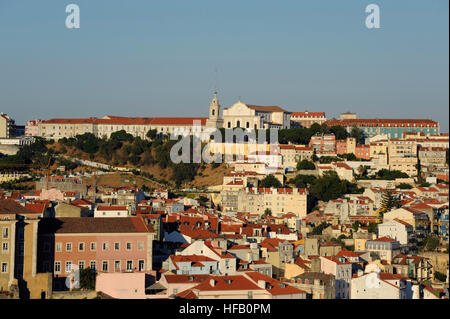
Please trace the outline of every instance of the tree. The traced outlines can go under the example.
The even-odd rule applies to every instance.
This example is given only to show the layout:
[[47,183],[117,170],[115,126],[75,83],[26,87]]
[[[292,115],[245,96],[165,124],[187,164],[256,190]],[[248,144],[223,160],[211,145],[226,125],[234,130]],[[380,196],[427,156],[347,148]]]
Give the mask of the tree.
[[324,222],[322,222],[322,223],[312,229],[311,234],[316,235],[321,235],[324,229],[330,226],[331,224]]
[[268,217],[266,216],[272,216],[272,212],[271,209],[267,208],[266,208],[264,212],[264,216]]
[[357,232],[360,226],[361,225],[359,221],[355,221],[352,225],[353,230],[356,232]]
[[323,176],[318,178],[311,187],[310,191],[312,195],[319,199],[323,201],[328,201],[339,198],[339,197],[347,192],[348,188],[347,181],[343,181],[340,179],[335,171],[328,171],[323,174]]
[[345,153],[347,154],[342,154],[338,155],[338,156],[343,158],[347,160],[348,161],[354,161],[358,160],[358,159],[354,153]]
[[433,234],[430,234],[425,237],[424,242],[425,246],[428,251],[434,251],[439,246],[440,242],[439,238],[437,235]]
[[435,273],[435,278],[442,282],[446,282],[447,276],[446,274],[438,272],[437,270]]
[[364,136],[363,131],[359,128],[355,126],[353,126],[351,130],[350,135],[351,137],[355,138],[355,139],[358,144],[362,144],[364,141]]
[[409,178],[409,175],[401,171],[395,170],[380,169],[376,174],[376,175],[379,179],[388,180],[394,180],[398,178]]
[[375,233],[378,224],[373,222],[369,222],[368,227],[368,232],[371,233]]
[[110,136],[111,141],[112,140],[121,141],[133,142],[134,138],[133,135],[128,133],[124,130],[120,130],[120,131],[113,132]]
[[314,163],[309,161],[305,159],[299,162],[298,162],[297,166],[297,170],[314,170],[315,168],[315,167]]
[[414,188],[409,184],[405,183],[400,183],[397,187],[397,188],[402,189],[410,189]]
[[387,190],[382,196],[382,204],[381,202],[382,212],[385,213],[390,211],[394,208],[398,208],[399,206],[397,197],[395,196],[392,190]]
[[265,177],[265,178],[261,180],[259,186],[263,188],[269,188],[273,187],[274,188],[278,188],[282,186],[281,182],[274,176],[270,174]]
[[317,178],[315,176],[311,175],[305,175],[299,174],[294,178],[289,180],[289,183],[295,185],[295,187],[300,188],[307,188],[308,186],[313,184]]
[[156,129],[152,129],[148,131],[146,135],[149,138],[153,140],[154,139],[157,137],[157,131]]
[[96,269],[86,268],[84,269],[79,270],[80,279],[80,288],[82,288],[90,290],[95,290],[96,274]]

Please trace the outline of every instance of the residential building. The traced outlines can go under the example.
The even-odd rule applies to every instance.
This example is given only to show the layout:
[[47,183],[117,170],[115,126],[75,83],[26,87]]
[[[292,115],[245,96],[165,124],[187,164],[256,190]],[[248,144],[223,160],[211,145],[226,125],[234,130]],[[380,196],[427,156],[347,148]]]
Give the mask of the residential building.
[[318,123],[317,124],[321,125],[327,120],[325,114],[325,112],[313,112],[305,111],[303,112],[292,112],[291,115],[291,122],[293,122],[297,124],[301,127],[303,127],[310,128],[312,124]]
[[281,216],[290,213],[294,214],[301,219],[306,217],[307,211],[307,201],[308,193],[306,189],[296,188],[248,188],[238,191],[237,207],[239,212],[247,212],[251,214],[263,215],[268,208],[272,213],[272,216]]
[[15,135],[15,120],[13,119],[9,116],[1,111],[0,116],[0,138],[7,138],[5,139],[13,138]]
[[154,233],[150,225],[145,223],[141,217],[119,217],[98,218],[81,217],[75,218],[42,219],[39,224],[39,232],[40,240],[46,245],[50,246],[46,253],[44,251],[40,260],[43,268],[53,264],[54,290],[65,290],[65,279],[78,269],[90,268],[100,272],[143,272],[150,273],[152,269],[152,252]]
[[336,290],[335,287],[335,277],[331,274],[326,274],[318,272],[305,272],[297,276],[290,279],[289,283],[293,286],[307,292],[307,299],[335,299]]
[[352,273],[352,263],[345,261],[343,262],[337,258],[333,256],[320,256],[321,272],[333,275],[335,279],[335,299],[350,299],[350,293]]
[[424,132],[427,136],[432,135],[439,134],[439,123],[428,119],[370,119],[348,118],[343,118],[339,119],[332,119],[323,123],[329,126],[335,126],[337,125],[345,127],[350,134],[352,128],[355,126],[362,130],[366,139],[377,135],[386,135],[390,138],[399,138],[403,137],[404,132],[409,132],[413,131],[418,132]]
[[382,272],[369,272],[371,273],[358,274],[353,277],[351,281],[351,299],[410,299],[407,297],[411,296],[411,285],[406,278],[398,274],[393,274]]
[[392,238],[384,237],[379,237],[379,238],[371,240],[366,241],[366,245],[365,250],[371,253],[372,259],[376,259],[378,258],[390,262],[394,256],[400,253],[400,243]]
[[38,214],[31,210],[10,199],[0,199],[0,241],[1,245],[0,258],[0,291],[11,291],[14,285],[19,291],[19,297],[24,299],[33,298],[31,299],[50,298],[52,291],[52,276],[48,269],[40,269],[37,262],[41,250],[46,249],[46,245],[41,243],[38,239]]

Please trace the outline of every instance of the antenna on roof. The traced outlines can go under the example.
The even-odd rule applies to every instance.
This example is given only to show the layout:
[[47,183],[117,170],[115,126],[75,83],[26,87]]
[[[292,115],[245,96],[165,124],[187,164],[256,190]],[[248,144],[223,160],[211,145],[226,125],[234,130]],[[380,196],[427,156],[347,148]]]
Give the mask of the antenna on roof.
[[215,74],[213,75],[215,76],[214,81],[214,94],[217,94],[218,88],[218,71],[217,66],[214,71]]

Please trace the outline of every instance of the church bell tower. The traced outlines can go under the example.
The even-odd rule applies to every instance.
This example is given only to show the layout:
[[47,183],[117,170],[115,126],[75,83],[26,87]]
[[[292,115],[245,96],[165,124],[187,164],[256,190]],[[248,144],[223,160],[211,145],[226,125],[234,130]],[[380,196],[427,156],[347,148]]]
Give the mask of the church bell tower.
[[208,118],[206,122],[206,127],[210,127],[221,128],[223,127],[223,120],[221,119],[220,112],[220,105],[217,96],[217,92],[215,92],[213,98],[210,103],[209,110],[209,114]]

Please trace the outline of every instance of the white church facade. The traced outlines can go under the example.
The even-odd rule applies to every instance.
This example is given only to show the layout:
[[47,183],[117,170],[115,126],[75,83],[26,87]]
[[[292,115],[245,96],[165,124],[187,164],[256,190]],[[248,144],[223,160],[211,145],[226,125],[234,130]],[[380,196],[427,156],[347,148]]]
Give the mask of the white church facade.
[[278,106],[262,106],[247,104],[239,100],[230,107],[228,108],[224,108],[222,114],[220,111],[221,106],[220,105],[215,93],[210,105],[209,117],[206,123],[206,127],[227,128],[225,129],[237,128],[237,127],[245,129],[265,129],[274,128],[281,129],[290,128],[291,119],[290,118],[291,113]]

